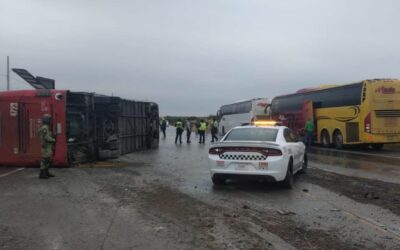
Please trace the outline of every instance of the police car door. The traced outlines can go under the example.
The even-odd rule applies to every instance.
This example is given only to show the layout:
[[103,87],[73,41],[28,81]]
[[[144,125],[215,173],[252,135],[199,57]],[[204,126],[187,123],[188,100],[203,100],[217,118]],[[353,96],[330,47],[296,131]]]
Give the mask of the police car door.
[[293,158],[293,170],[296,171],[301,165],[301,161],[302,161],[300,152],[301,152],[299,143],[297,141],[296,137],[292,131],[290,129],[286,128],[284,131],[284,136],[288,144],[289,149],[289,153]]
[[295,149],[295,160],[297,168],[300,169],[302,166],[303,158],[304,156],[305,146],[302,140],[299,140],[299,138],[291,129],[290,131],[290,135],[293,141]]

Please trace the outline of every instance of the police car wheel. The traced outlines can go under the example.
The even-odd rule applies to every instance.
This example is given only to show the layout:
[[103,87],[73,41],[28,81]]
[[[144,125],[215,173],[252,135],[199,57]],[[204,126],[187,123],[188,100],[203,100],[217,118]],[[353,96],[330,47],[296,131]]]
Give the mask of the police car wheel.
[[291,158],[288,164],[287,171],[287,172],[284,180],[280,182],[281,186],[287,189],[291,189],[293,186],[294,179],[293,174],[293,165],[292,160]]
[[212,181],[214,185],[224,185],[226,180],[222,176],[215,174],[212,177]]
[[307,172],[308,164],[308,160],[307,155],[305,152],[302,163],[302,167],[300,171],[299,172],[299,173],[304,174],[308,173]]

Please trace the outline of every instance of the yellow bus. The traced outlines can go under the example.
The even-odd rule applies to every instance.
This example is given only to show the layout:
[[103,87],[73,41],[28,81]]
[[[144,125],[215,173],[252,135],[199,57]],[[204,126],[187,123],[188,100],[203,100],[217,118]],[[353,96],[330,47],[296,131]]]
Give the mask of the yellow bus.
[[376,149],[381,149],[385,143],[400,143],[400,80],[392,79],[375,79],[373,80],[366,80],[356,83],[334,86],[318,89],[304,89],[301,91],[293,94],[275,97],[272,101],[272,114],[274,118],[281,120],[283,124],[300,134],[307,120],[313,117],[315,128],[314,141],[326,147],[333,146],[337,148],[341,148],[345,145],[359,144],[362,145],[370,145]]

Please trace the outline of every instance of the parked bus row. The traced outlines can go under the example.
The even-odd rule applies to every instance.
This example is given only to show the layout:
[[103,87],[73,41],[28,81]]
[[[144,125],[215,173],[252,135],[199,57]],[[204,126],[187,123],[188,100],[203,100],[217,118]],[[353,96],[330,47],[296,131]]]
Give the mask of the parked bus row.
[[300,136],[303,134],[304,126],[307,120],[312,119],[315,125],[314,142],[326,147],[333,146],[340,149],[345,145],[352,145],[371,146],[376,149],[382,148],[384,144],[400,142],[400,80],[390,79],[373,79],[350,84],[338,85],[328,85],[323,87],[310,89],[303,89],[291,94],[274,97],[271,101],[265,98],[254,99],[221,106],[217,114],[220,132],[224,133],[233,127],[249,124],[256,120],[268,118],[276,120],[287,126]]

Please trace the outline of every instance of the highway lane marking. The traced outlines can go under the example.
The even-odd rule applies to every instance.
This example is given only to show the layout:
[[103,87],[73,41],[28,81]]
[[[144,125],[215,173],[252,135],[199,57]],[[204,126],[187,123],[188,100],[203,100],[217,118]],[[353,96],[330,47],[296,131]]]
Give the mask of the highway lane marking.
[[5,173],[1,175],[0,174],[0,178],[2,178],[17,172],[24,170],[26,168],[18,168],[18,169]]
[[379,223],[374,220],[370,218],[361,216],[356,214],[352,212],[337,206],[329,201],[320,199],[316,196],[313,195],[309,193],[304,193],[301,189],[296,187],[299,191],[303,193],[303,196],[304,195],[312,197],[312,198],[326,202],[345,214],[349,215],[349,216],[354,218],[362,223],[382,232],[383,233],[391,233],[394,237],[395,238],[400,241],[400,233],[390,229],[389,227],[383,224]]

